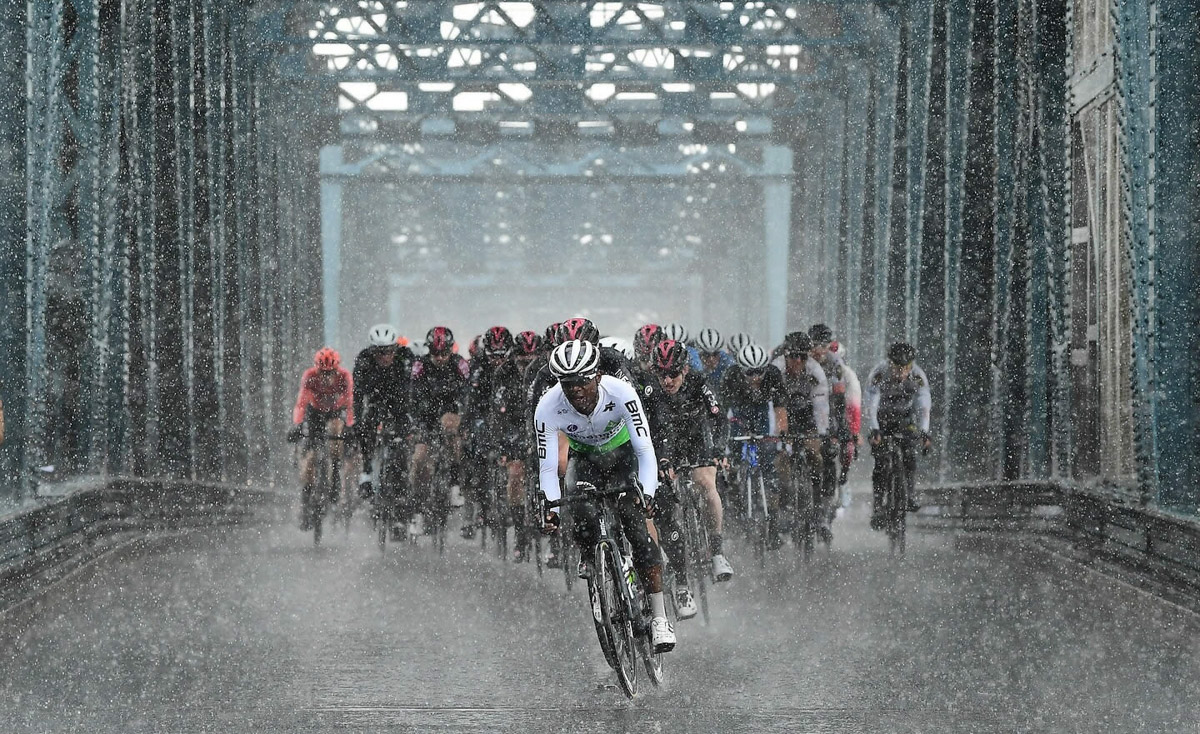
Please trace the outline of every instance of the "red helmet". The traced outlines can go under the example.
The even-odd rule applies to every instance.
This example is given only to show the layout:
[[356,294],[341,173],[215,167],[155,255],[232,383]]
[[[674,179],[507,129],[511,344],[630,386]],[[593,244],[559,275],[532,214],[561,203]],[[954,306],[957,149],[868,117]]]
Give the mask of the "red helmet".
[[599,341],[600,335],[598,329],[588,318],[571,318],[561,324],[559,331],[559,343],[577,340],[595,344]]
[[486,354],[494,357],[507,355],[512,349],[514,344],[512,335],[509,329],[503,326],[492,326],[483,336],[483,349]]
[[535,356],[540,352],[542,345],[542,337],[533,331],[522,331],[516,337],[515,344],[518,355]]
[[660,372],[680,372],[687,363],[688,356],[686,351],[678,341],[667,339],[658,342],[653,348],[653,367]]
[[482,345],[483,335],[476,335],[472,340],[468,348],[469,357],[472,359],[476,358]]
[[635,355],[640,359],[648,358],[655,345],[663,339],[663,332],[661,327],[656,324],[645,324],[637,330],[635,334],[634,343]]
[[561,326],[561,322],[555,322],[547,327],[543,339],[543,346],[550,350],[556,347],[561,343],[559,340],[559,331]]
[[425,339],[427,348],[431,354],[442,354],[450,352],[455,342],[453,334],[449,328],[442,326],[435,326],[428,331]]
[[340,364],[340,356],[338,352],[329,347],[324,347],[316,352],[314,359],[314,364],[319,370],[328,371],[336,369]]

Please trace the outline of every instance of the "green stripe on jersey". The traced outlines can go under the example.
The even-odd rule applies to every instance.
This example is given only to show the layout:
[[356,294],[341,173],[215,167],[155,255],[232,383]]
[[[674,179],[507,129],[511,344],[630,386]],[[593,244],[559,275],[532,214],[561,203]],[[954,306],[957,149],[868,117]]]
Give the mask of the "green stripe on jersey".
[[570,447],[580,453],[607,453],[612,451],[627,443],[631,440],[627,425],[623,424],[620,430],[614,437],[603,444],[598,446],[579,442],[572,438],[568,437]]

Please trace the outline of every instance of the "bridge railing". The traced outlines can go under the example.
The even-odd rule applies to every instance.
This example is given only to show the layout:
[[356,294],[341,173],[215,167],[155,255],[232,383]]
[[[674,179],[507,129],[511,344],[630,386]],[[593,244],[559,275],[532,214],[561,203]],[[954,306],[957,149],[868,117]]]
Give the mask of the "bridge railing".
[[1200,605],[1200,518],[1168,512],[1140,502],[1137,497],[1117,487],[1048,481],[1001,483],[969,483],[918,490],[919,511],[916,522],[917,527],[1030,533],[1054,540],[1060,550],[1085,563],[1106,563],[1129,572],[1156,590],[1171,594],[1182,593]]
[[70,490],[60,496],[43,498],[35,506],[26,506],[0,516],[0,608],[29,592],[31,586],[68,574],[89,561],[128,542],[182,530],[274,518],[288,507],[292,495],[248,486],[161,479],[144,479],[124,477],[95,477],[73,482]]

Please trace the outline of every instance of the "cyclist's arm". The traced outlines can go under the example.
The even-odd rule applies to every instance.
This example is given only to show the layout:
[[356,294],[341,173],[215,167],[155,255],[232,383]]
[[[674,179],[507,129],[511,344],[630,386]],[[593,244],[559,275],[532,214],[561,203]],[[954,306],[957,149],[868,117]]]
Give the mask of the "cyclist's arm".
[[307,371],[302,378],[300,388],[293,411],[293,424],[298,425],[303,423],[307,406],[311,404],[315,396],[314,392],[309,385],[308,376]]
[[560,499],[561,495],[558,473],[559,449],[559,439],[557,426],[549,421],[554,417],[552,408],[546,405],[546,400],[538,403],[533,423],[535,432],[536,450],[539,463],[539,482],[541,491],[547,500],[552,501]]
[[881,395],[878,385],[881,378],[881,368],[885,368],[885,364],[874,368],[868,376],[867,385],[864,396],[864,413],[868,431],[879,431],[879,426],[877,413],[880,405]]
[[815,382],[812,391],[812,399],[813,418],[819,436],[826,436],[828,433],[830,413],[829,400],[829,385],[828,378],[823,369],[815,360],[809,357],[806,363],[806,370]]
[[353,411],[355,415],[363,415],[364,391],[366,384],[364,377],[367,360],[372,359],[361,353],[356,357],[352,373],[353,381]]
[[628,383],[616,382],[612,389],[619,405],[623,420],[628,428],[632,447],[638,460],[638,479],[646,496],[653,497],[657,489],[658,479],[658,469],[654,446],[651,438],[649,422],[644,413],[644,409],[635,390]]
[[917,379],[919,386],[914,402],[914,406],[917,412],[918,429],[923,433],[929,433],[930,428],[931,398],[931,393],[928,380],[923,370],[918,366],[914,364],[912,375]]
[[862,387],[854,371],[848,366],[843,363],[841,367],[844,382],[846,386],[845,399],[845,417],[851,434],[856,436],[860,434],[862,414]]
[[345,425],[350,426],[355,424],[354,388],[354,381],[350,372],[342,367],[341,372],[345,383],[338,401],[337,407],[346,409],[346,416]]

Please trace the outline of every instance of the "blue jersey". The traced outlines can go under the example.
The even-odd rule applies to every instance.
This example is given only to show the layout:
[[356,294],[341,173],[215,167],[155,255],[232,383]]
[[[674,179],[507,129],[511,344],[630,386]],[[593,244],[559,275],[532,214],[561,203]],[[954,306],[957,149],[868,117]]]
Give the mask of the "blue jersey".
[[705,371],[697,349],[688,347],[689,363],[693,371],[697,372],[705,377],[710,389],[717,395],[719,402],[721,398],[721,386],[724,375],[727,369],[735,364],[735,360],[723,350],[719,353],[720,357],[717,367],[711,372]]

